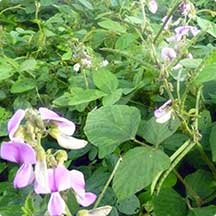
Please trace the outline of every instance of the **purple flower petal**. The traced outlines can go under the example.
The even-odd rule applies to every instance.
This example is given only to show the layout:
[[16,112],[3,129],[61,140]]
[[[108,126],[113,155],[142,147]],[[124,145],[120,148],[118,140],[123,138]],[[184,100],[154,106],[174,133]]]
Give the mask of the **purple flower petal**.
[[32,147],[28,144],[23,143],[15,141],[12,141],[8,142],[3,142],[1,146],[0,153],[2,158],[9,161],[18,163],[22,164],[24,163],[35,164],[36,162],[36,154]]
[[85,193],[85,182],[83,173],[77,170],[72,170],[70,171],[71,177],[71,185],[73,186],[71,186],[75,193],[82,197]]
[[148,8],[151,12],[151,13],[155,14],[157,12],[158,8],[157,2],[154,0],[149,0],[148,4]]
[[59,167],[55,168],[53,172],[54,184],[52,189],[54,189],[58,191],[61,191],[71,188],[71,176],[70,171],[63,166],[57,166]]
[[60,194],[57,192],[53,193],[52,192],[48,205],[48,210],[50,215],[53,216],[58,216],[62,215],[63,211],[64,213],[65,207],[65,202],[62,198]]
[[88,206],[92,204],[96,199],[96,195],[92,193],[88,192],[87,194],[85,191],[85,183],[84,176],[82,172],[76,170],[72,170],[71,172],[70,170],[71,176],[71,180],[72,188],[75,193],[76,198],[79,204],[83,206]]
[[168,121],[171,118],[172,114],[172,110],[167,107],[173,102],[170,100],[169,100],[166,102],[160,107],[154,111],[154,115],[156,119],[156,122],[160,123],[164,123]]
[[12,139],[14,138],[14,135],[18,128],[25,115],[25,111],[21,109],[18,109],[11,118],[8,122],[8,126],[7,126],[8,128],[9,138]]
[[41,117],[44,120],[50,120],[54,122],[62,133],[69,135],[73,135],[73,134],[75,130],[75,124],[67,119],[59,116],[59,115],[52,111],[46,108],[41,107],[39,110]]
[[177,55],[174,49],[173,48],[165,47],[164,47],[161,52],[161,58],[165,61],[171,61],[175,58],[176,58]]
[[82,196],[76,195],[77,202],[81,205],[85,207],[86,207],[90,205],[95,202],[95,201],[97,197],[95,194],[88,192],[86,193],[85,194],[85,195],[81,197]]
[[34,174],[32,165],[30,164],[23,164],[18,170],[14,179],[13,186],[14,184],[14,188],[22,188],[27,186],[33,183],[34,178]]

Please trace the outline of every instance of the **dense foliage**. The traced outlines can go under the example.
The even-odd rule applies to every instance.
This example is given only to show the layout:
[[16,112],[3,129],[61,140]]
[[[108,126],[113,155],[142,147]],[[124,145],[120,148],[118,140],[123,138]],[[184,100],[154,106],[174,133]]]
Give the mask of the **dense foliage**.
[[[89,142],[83,149],[67,150],[67,159],[64,164],[69,170],[76,169],[84,174],[86,182],[86,190],[98,195],[96,202],[87,209],[91,209],[106,205],[112,206],[111,216],[125,215],[166,216],[216,216],[216,60],[216,2],[212,0],[156,0],[84,0],[1,0],[0,5],[0,141],[8,141],[7,124],[14,112],[20,109],[27,110],[45,107],[74,122],[76,127],[75,137]],[[32,215],[37,216],[46,215],[49,196],[36,194],[31,185],[21,189],[13,189],[13,180],[18,168],[17,164],[0,159],[0,216]],[[81,209],[72,191],[67,189],[62,194],[67,206],[67,215],[75,215]],[[60,148],[55,139],[51,137],[44,137],[42,145],[48,154],[57,152]]]

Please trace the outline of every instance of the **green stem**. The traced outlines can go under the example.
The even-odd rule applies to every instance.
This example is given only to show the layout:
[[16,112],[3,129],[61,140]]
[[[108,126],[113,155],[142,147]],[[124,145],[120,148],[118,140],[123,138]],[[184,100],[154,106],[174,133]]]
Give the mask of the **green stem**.
[[110,176],[103,189],[97,200],[94,205],[93,209],[97,208],[103,197],[106,191],[114,176],[119,166],[121,161],[122,161],[122,157],[120,157],[117,162]]
[[132,55],[131,55],[127,52],[116,49],[108,48],[102,48],[99,50],[104,51],[114,53],[127,57],[130,59],[131,59],[141,64],[144,68],[148,70],[157,71],[157,69],[150,64],[149,63],[145,63],[142,59],[137,58]]
[[144,143],[140,141],[135,138],[131,141],[134,141],[136,143],[146,147],[151,147],[145,143]]
[[194,198],[196,202],[198,208],[199,206],[200,208],[202,201],[202,200],[198,194],[194,191],[190,185],[186,182],[185,181],[182,177],[178,172],[178,171],[174,169],[173,171],[176,176],[179,180],[181,182]]
[[175,3],[174,5],[171,9],[164,22],[160,29],[155,37],[153,42],[156,43],[157,40],[164,29],[167,23],[177,8],[178,8],[182,1],[177,1],[176,5]]
[[203,160],[208,166],[212,173],[214,178],[216,179],[216,169],[214,165],[208,157],[203,148],[203,147],[200,142],[197,142],[196,144],[199,151]]
[[15,6],[9,7],[1,11],[0,14],[1,15],[5,12],[9,10],[17,9],[21,9],[26,10],[22,7],[21,6],[20,4]]
[[146,20],[145,7],[145,1],[144,0],[140,0],[141,10],[142,10],[143,18],[142,32],[144,32],[146,25]]

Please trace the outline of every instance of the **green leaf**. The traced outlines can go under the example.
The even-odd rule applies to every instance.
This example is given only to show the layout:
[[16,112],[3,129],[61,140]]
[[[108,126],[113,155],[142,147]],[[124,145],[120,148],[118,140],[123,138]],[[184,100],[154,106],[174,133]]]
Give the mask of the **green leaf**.
[[7,123],[10,117],[11,117],[11,113],[9,112],[4,108],[0,107],[0,137],[5,136],[8,134],[7,129]]
[[169,157],[165,153],[158,149],[155,149],[143,147],[137,147],[130,150],[125,154],[121,163],[114,177],[113,184],[113,188],[119,200],[127,198],[151,184],[153,180],[157,175],[160,172],[167,169],[169,167],[170,161]]
[[153,116],[150,120],[146,121],[142,121],[142,122],[139,129],[139,135],[140,135],[148,142],[152,144],[157,145],[159,144],[169,137],[173,134],[174,134],[180,125],[180,121],[177,118],[169,120],[168,122],[161,124],[156,122],[155,118]]
[[90,10],[93,10],[93,6],[92,5],[89,1],[85,0],[78,0],[83,6]]
[[216,38],[216,24],[208,20],[198,17],[197,18],[197,22],[200,27],[203,31],[205,31],[211,35]]
[[134,215],[138,213],[139,213],[140,205],[139,199],[134,195],[132,195],[132,196],[119,202],[118,201],[117,207],[120,212],[127,215]]
[[179,62],[179,63],[185,67],[188,68],[195,68],[199,67],[202,62],[202,59],[192,59],[186,58],[182,60]]
[[134,107],[130,107],[125,105],[111,105],[113,106],[108,106],[100,108],[97,110],[93,111],[88,114],[86,124],[84,130],[90,142],[99,147],[99,156],[102,157],[110,153],[120,144],[124,142],[129,140],[134,139],[140,122],[140,114],[139,110]]
[[126,28],[123,26],[118,22],[113,21],[109,19],[107,19],[103,21],[98,23],[99,26],[101,27],[117,33],[124,33],[126,32]]
[[7,79],[11,77],[15,72],[10,64],[9,64],[5,61],[6,60],[2,58],[1,60],[0,58],[0,82]]
[[115,104],[120,99],[122,95],[122,89],[118,89],[114,91],[111,93],[111,94],[104,97],[103,98],[102,102],[104,106],[107,106]]
[[176,151],[185,141],[189,139],[189,137],[181,133],[174,133],[174,134],[164,141],[162,144],[165,148],[172,151]]
[[216,206],[210,205],[211,206],[200,208],[195,208],[191,209],[188,215],[186,216],[215,216],[216,214]]
[[98,88],[103,91],[107,93],[111,93],[117,89],[119,83],[117,78],[114,74],[107,70],[103,69],[94,73],[93,78],[94,83],[97,87]]
[[28,59],[23,62],[21,64],[19,68],[19,71],[22,71],[20,72],[25,71],[30,71],[36,69],[37,61],[34,59]]
[[19,79],[14,83],[13,84],[10,90],[12,94],[13,93],[20,93],[28,91],[34,89],[36,86],[36,82],[32,79],[25,78],[21,78]]
[[[202,199],[204,199],[211,195],[215,190],[215,182],[210,172],[209,172],[205,170],[197,170],[197,171],[193,173],[186,176],[185,178],[185,182],[188,183],[193,191],[197,193],[198,196]],[[193,198],[193,195],[190,190],[187,190],[187,194],[192,198]]]
[[116,42],[115,47],[116,49],[120,49],[120,50],[129,48],[134,42],[135,44],[136,38],[137,40],[137,35],[130,33],[126,33],[128,34],[125,34],[119,37],[117,41]]
[[92,89],[73,88],[72,88],[71,91],[71,93],[66,93],[53,101],[54,104],[58,106],[73,106],[82,104],[92,102],[90,101],[94,101],[106,95],[107,94],[103,92],[98,90]]
[[187,211],[186,204],[183,198],[174,190],[170,188],[165,188],[160,191],[159,195],[154,197],[153,200],[153,204],[155,216],[183,216],[187,215]]
[[212,80],[216,80],[216,72],[215,74],[216,68],[216,62],[215,64],[216,58],[216,50],[213,50],[204,61],[203,65],[197,76],[194,80],[193,82],[195,85],[199,85],[205,82],[211,81]]
[[211,149],[212,155],[212,159],[215,163],[216,159],[216,125],[214,125],[211,130],[210,137],[209,136],[209,141]]

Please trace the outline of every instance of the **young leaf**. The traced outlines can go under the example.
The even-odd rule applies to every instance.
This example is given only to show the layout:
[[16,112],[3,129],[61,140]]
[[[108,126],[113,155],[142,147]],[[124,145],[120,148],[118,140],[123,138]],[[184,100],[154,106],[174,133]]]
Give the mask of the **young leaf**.
[[112,73],[110,71],[106,70],[102,69],[104,70],[100,70],[94,73],[93,78],[94,83],[97,87],[98,88],[106,93],[111,93],[117,89],[118,85],[118,80],[116,76]]
[[28,91],[34,89],[36,87],[36,83],[35,80],[26,78],[22,78],[18,79],[15,83],[14,82],[10,90],[12,94],[13,93],[20,93]]
[[208,33],[214,37],[216,38],[216,24],[208,20],[198,17],[197,18],[197,22],[200,27],[203,31],[207,31],[207,33]]
[[118,22],[113,21],[109,19],[105,19],[105,20],[98,23],[99,26],[101,27],[117,33],[124,33],[126,32],[126,28],[123,26]]
[[169,157],[165,153],[158,149],[154,149],[143,147],[137,147],[130,150],[124,155],[123,160],[120,165],[117,171],[113,181],[113,188],[119,200],[122,200],[129,197],[139,191],[143,189],[147,186],[151,184],[151,183],[158,173],[168,168],[170,161]]
[[204,63],[201,69],[196,77],[193,82],[195,85],[199,85],[205,82],[211,81],[212,80],[216,80],[216,72],[215,74],[216,68],[216,62],[215,64],[216,58],[216,50],[213,50],[204,61]]

